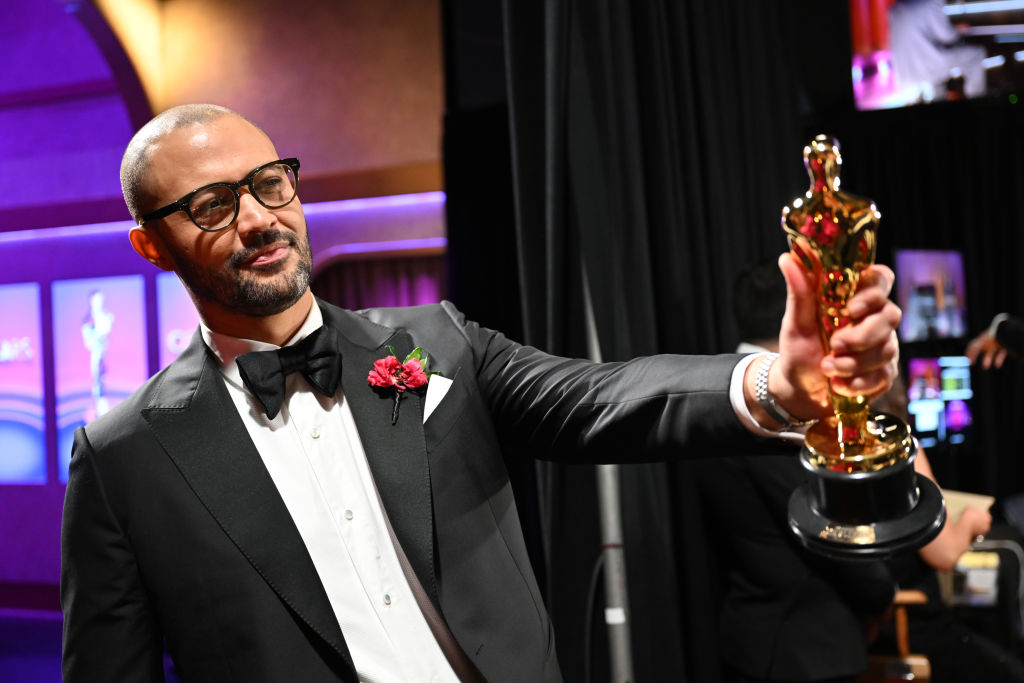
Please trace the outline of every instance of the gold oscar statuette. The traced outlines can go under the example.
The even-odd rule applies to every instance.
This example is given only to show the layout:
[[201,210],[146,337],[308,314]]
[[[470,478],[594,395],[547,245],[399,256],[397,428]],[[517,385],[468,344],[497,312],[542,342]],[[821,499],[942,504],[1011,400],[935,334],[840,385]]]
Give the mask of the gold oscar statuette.
[[[915,446],[907,423],[895,416],[871,410],[867,396],[846,396],[833,391],[828,387],[834,415],[818,421],[807,430],[800,460],[809,475],[807,483],[794,492],[789,503],[789,526],[805,546],[823,554],[841,557],[878,557],[926,543],[939,533],[946,517],[943,501],[936,484],[914,473]],[[850,322],[845,316],[846,304],[856,291],[861,272],[875,261],[876,235],[881,216],[873,201],[840,191],[841,158],[838,140],[820,134],[803,149],[804,162],[810,178],[810,188],[782,210],[782,223],[792,252],[818,277],[819,328],[824,349],[830,349],[831,334]]]

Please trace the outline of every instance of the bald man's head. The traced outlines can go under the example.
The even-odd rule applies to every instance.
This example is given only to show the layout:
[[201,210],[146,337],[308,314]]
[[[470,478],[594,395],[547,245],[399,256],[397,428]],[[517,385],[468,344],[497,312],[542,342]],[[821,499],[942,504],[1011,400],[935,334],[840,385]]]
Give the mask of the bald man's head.
[[266,136],[266,133],[253,122],[223,106],[211,104],[187,104],[168,109],[155,117],[141,128],[130,141],[123,156],[120,171],[120,181],[125,202],[134,220],[138,222],[143,214],[154,209],[151,205],[153,199],[147,189],[146,178],[153,149],[161,139],[174,130],[191,126],[204,124],[224,116],[233,116],[247,121]]

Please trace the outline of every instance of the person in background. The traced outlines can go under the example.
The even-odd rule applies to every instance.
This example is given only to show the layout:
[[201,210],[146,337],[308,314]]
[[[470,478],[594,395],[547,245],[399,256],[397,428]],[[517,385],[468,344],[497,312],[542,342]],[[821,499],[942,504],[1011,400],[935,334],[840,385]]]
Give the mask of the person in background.
[[[976,680],[1019,681],[1017,663],[1010,653],[964,626],[941,601],[935,570],[952,570],[960,556],[989,531],[992,519],[988,511],[969,504],[955,519],[948,518],[938,536],[923,547],[888,561],[845,561],[823,558],[800,545],[788,528],[788,502],[792,491],[806,480],[795,446],[792,455],[753,455],[700,461],[695,466],[724,581],[724,597],[719,623],[727,682],[740,683],[759,681],[850,681],[867,667],[869,651],[895,652],[895,633],[888,621],[892,598],[897,588],[917,588],[930,596],[928,605],[911,607],[911,645],[931,658],[935,681],[962,681],[969,666],[985,674]],[[740,274],[733,291],[733,310],[741,340],[737,352],[752,353],[773,349],[785,305],[785,282],[774,264],[761,263]],[[897,377],[891,390],[872,402],[872,407],[907,418],[905,384]],[[935,480],[926,452],[919,448],[914,462],[917,474]]]
[[[943,600],[936,571],[952,571],[960,557],[989,532],[993,519],[987,510],[968,504],[955,519],[948,516],[944,525],[937,537],[915,552],[900,553],[886,561],[901,589],[921,590],[928,598],[926,604],[907,605],[909,643],[912,652],[924,654],[931,664],[933,683],[961,683],[965,681],[985,681],[989,683],[1024,683],[1024,667],[1013,653],[965,624]],[[897,380],[882,400],[872,403],[874,407],[907,419],[907,398],[901,382]],[[872,647],[873,652],[892,654],[897,652],[895,629],[887,624]],[[915,472],[937,482],[924,449],[919,447],[915,461]]]
[[[800,446],[796,440],[784,455],[768,455],[755,450],[743,456],[708,459],[693,463],[703,512],[714,547],[713,565],[721,578],[722,600],[718,620],[724,680],[730,683],[750,683],[766,681],[827,682],[850,681],[868,666],[868,645],[886,618],[897,587],[886,565],[880,561],[846,562],[824,558],[802,547],[788,527],[788,501],[793,491],[805,481],[806,474],[798,458]],[[741,341],[736,352],[757,353],[777,350],[780,325],[786,308],[786,284],[776,264],[765,262],[745,270],[734,283],[732,303]]]
[[[944,11],[945,3],[941,0],[895,0],[888,11],[890,46],[893,73],[897,84],[912,102],[928,102],[934,100],[980,97],[986,93],[986,74],[983,62],[986,56],[984,47],[965,43],[958,27],[952,23]],[[951,85],[962,81],[962,89]]]

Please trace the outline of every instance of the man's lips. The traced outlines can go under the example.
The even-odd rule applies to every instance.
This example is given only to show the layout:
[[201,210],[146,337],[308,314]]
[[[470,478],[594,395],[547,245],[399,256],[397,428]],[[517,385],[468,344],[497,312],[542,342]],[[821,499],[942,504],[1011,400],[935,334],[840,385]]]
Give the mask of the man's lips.
[[291,247],[289,243],[285,241],[281,241],[261,248],[243,262],[243,267],[260,267],[270,265],[279,262],[288,256]]

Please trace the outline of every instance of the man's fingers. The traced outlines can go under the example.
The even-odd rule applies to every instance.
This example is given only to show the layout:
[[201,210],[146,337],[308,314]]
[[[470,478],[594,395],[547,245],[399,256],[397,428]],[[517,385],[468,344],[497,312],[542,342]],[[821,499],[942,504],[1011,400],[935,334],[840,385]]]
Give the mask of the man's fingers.
[[834,354],[826,357],[823,362],[823,368],[828,375],[834,377],[850,377],[861,373],[873,371],[890,364],[894,359],[898,358],[899,346],[895,332],[891,331],[885,339],[869,346],[863,350],[840,355]]
[[878,288],[883,291],[884,296],[888,297],[891,292],[895,280],[895,276],[893,272],[889,267],[882,264],[873,264],[861,272],[859,279],[858,290],[859,291],[865,288]]
[[888,303],[893,283],[892,271],[884,266],[874,266],[862,272],[856,292],[847,304],[845,312],[851,320],[856,321],[882,308]]
[[865,396],[874,397],[886,392],[889,388],[897,373],[889,364],[885,367],[865,374],[859,374],[853,378],[839,377],[833,378],[830,383],[834,392],[846,396]]
[[898,326],[902,316],[901,309],[890,301],[886,300],[880,309],[851,325],[842,328],[834,332],[830,341],[830,346],[833,353],[838,355],[858,353],[888,342],[890,336]]

